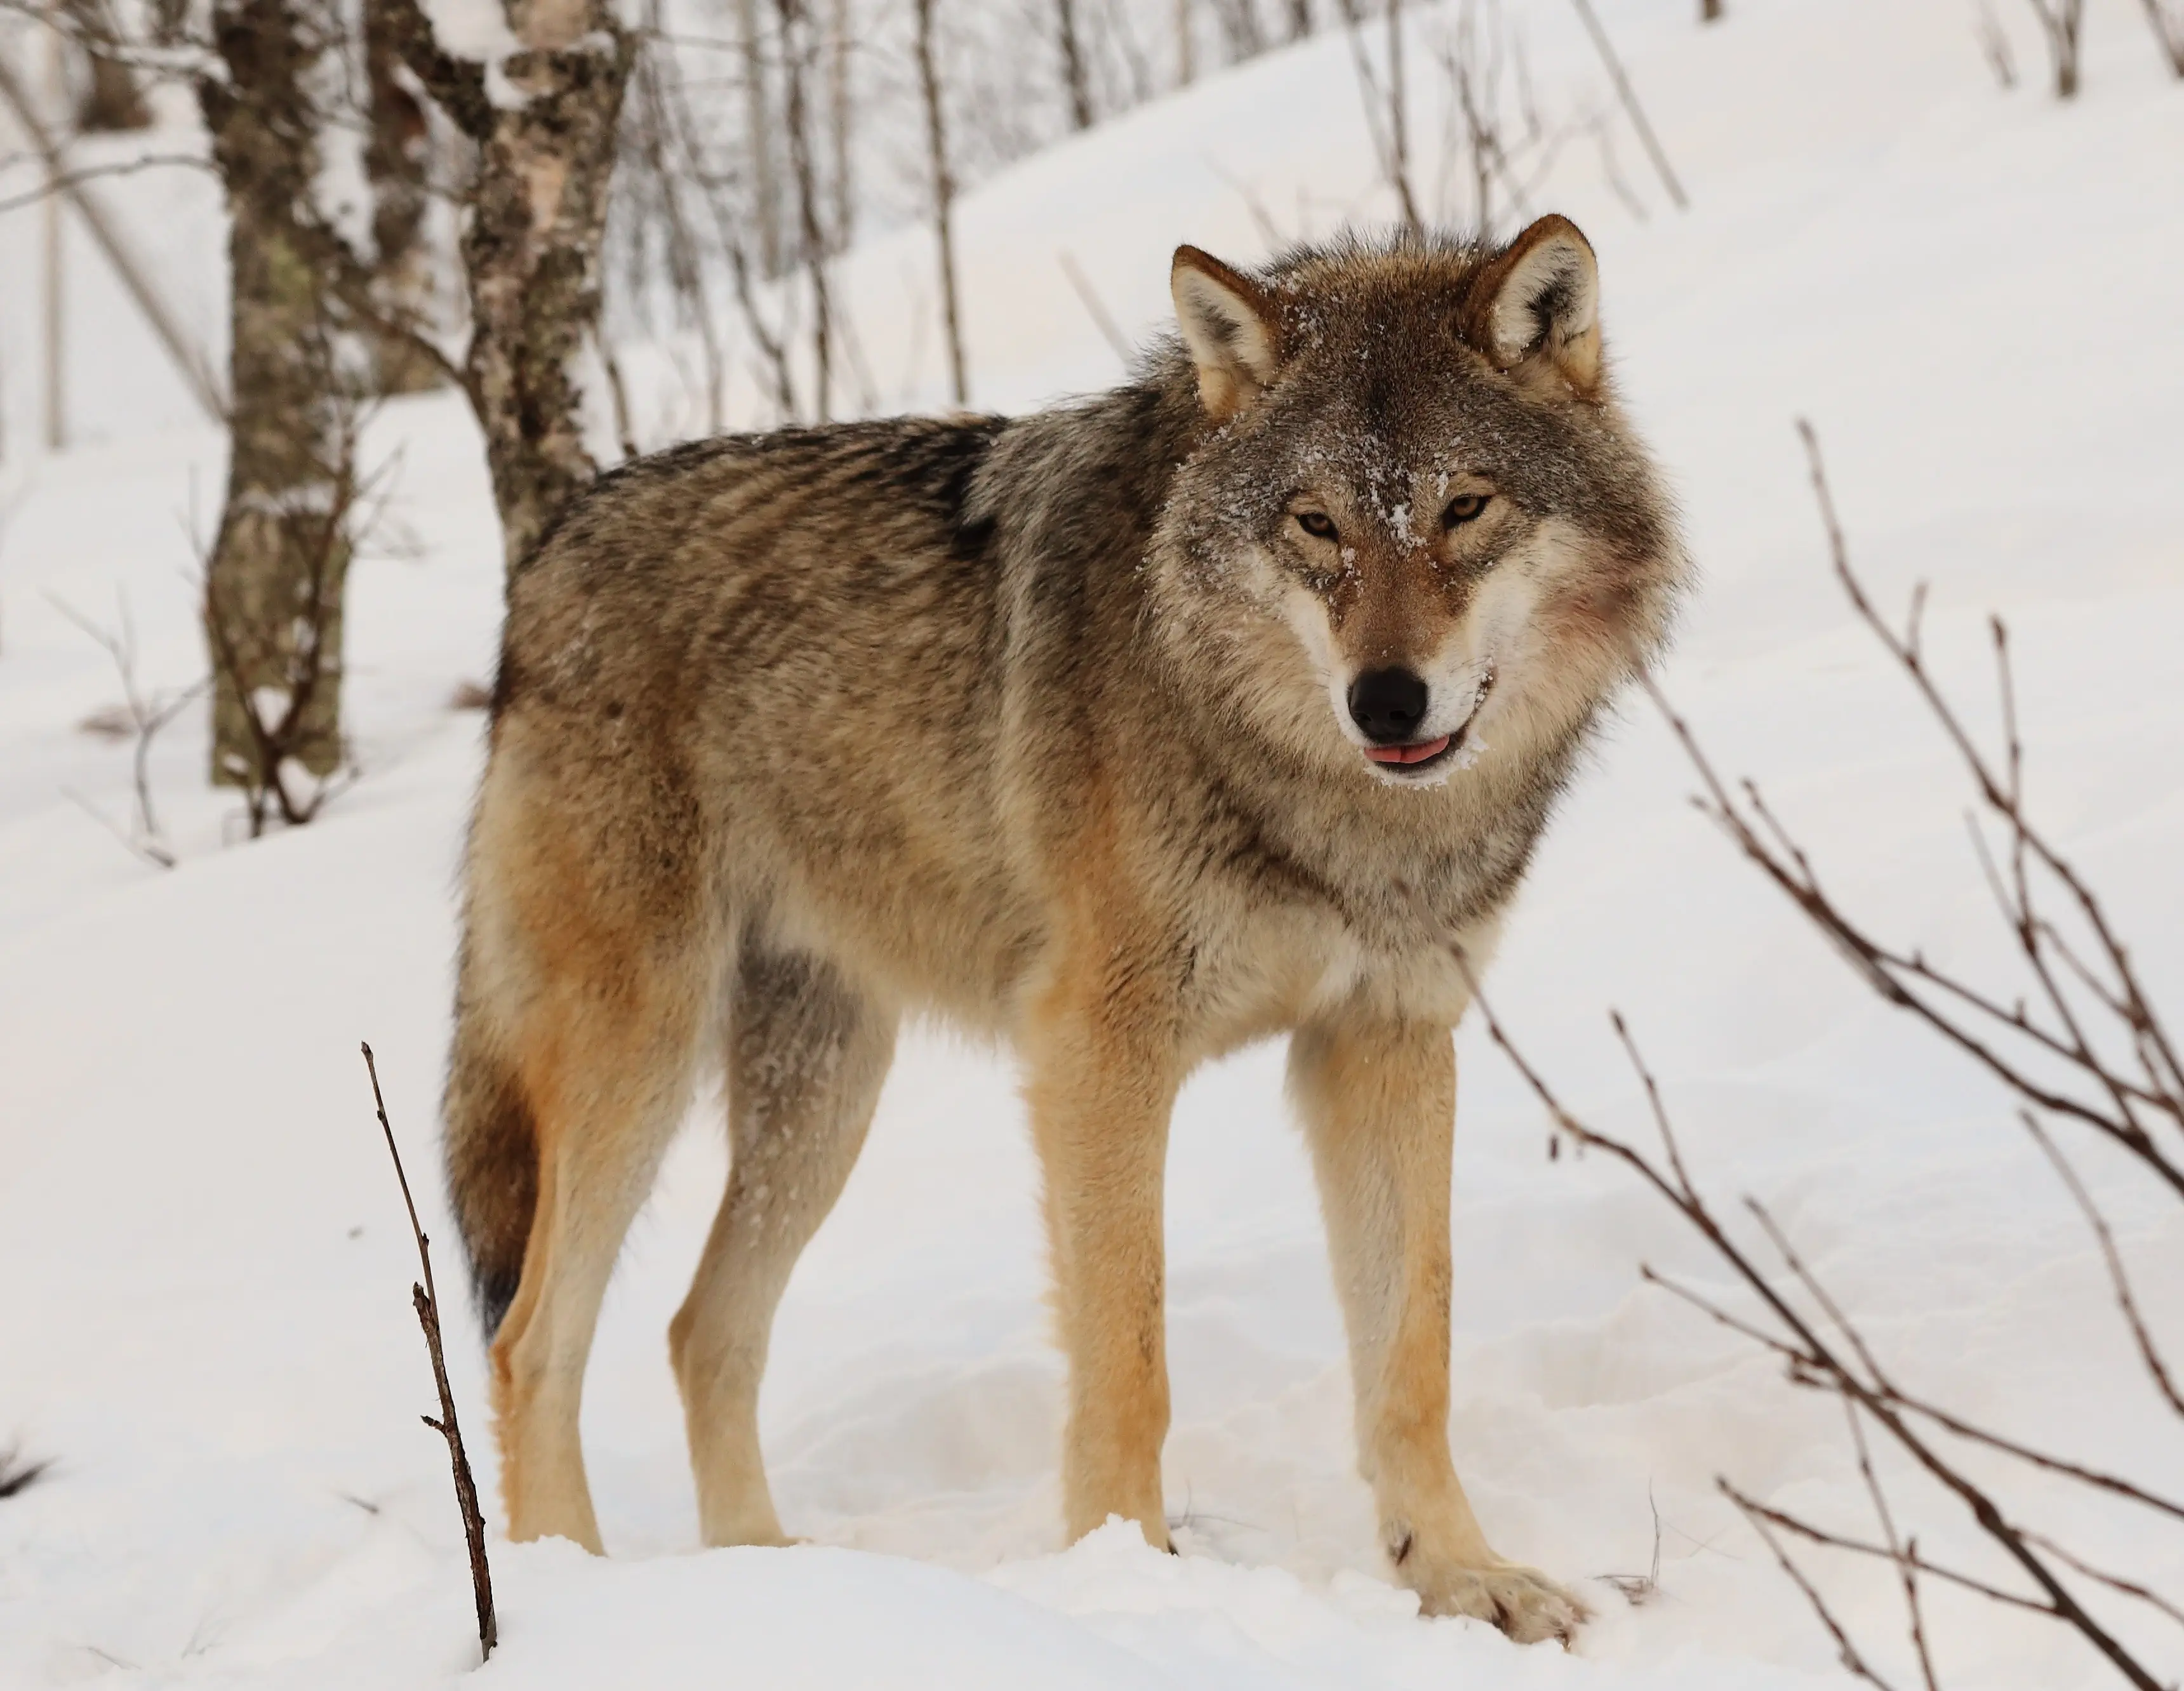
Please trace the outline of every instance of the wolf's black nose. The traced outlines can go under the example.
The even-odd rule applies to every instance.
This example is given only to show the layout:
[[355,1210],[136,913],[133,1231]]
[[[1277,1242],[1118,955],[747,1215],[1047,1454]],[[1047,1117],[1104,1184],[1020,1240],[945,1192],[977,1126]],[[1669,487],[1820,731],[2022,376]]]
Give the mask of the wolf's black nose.
[[1412,739],[1427,711],[1429,694],[1428,684],[1407,669],[1390,667],[1362,674],[1349,688],[1347,702],[1353,720],[1368,738],[1379,744],[1401,743]]

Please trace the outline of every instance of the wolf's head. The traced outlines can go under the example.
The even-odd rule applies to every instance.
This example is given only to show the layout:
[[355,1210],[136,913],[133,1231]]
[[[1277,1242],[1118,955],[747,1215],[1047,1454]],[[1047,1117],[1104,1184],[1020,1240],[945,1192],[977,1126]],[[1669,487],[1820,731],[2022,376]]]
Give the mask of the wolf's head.
[[1670,503],[1609,392],[1598,320],[1598,280],[1593,249],[1568,220],[1549,215],[1500,249],[1418,236],[1298,249],[1251,275],[1187,246],[1176,253],[1172,277],[1184,356],[1211,426],[1178,475],[1154,551],[1156,592],[1171,637],[1237,709],[1298,751],[1396,784],[1436,782],[1490,751],[1566,741],[1658,647],[1684,565]]

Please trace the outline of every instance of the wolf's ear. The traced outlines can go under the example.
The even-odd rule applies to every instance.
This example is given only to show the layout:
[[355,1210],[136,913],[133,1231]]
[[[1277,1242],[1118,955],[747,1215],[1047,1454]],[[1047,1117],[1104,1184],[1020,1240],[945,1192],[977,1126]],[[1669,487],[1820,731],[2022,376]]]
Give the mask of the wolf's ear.
[[1208,414],[1218,421],[1234,414],[1273,380],[1278,365],[1274,314],[1270,299],[1257,284],[1197,248],[1185,244],[1176,250],[1172,265],[1171,286],[1182,336],[1195,364],[1201,400]]
[[1474,289],[1466,336],[1505,370],[1544,357],[1579,394],[1590,398],[1597,390],[1602,373],[1602,346],[1598,322],[1598,275],[1594,252],[1577,226],[1563,217],[1551,214],[1535,221],[1483,272]]

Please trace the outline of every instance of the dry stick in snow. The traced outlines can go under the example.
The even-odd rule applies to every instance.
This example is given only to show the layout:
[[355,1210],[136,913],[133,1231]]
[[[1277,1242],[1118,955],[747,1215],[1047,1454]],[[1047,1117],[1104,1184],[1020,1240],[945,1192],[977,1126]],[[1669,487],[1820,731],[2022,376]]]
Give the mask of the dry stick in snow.
[[[118,729],[134,737],[132,767],[136,812],[134,830],[125,832],[74,793],[68,795],[115,836],[133,855],[161,869],[173,868],[177,859],[166,844],[153,804],[148,759],[156,736],[210,685],[207,678],[176,693],[146,695],[139,691],[136,673],[136,639],[125,595],[119,594],[120,632],[101,628],[56,595],[47,594],[53,608],[108,653],[114,665],[124,691],[123,721]],[[84,726],[106,731],[103,719],[93,719]]]
[[1622,65],[1589,0],[1573,0],[1602,59],[1618,96],[1670,197],[1680,209],[1688,209],[1689,202],[1642,108]]
[[421,1417],[427,1427],[440,1433],[448,1447],[456,1495],[465,1528],[482,1653],[488,1659],[497,1642],[497,1625],[485,1540],[484,1523],[476,1485],[460,1428],[444,1359],[441,1327],[426,1236],[421,1228],[384,1104],[371,1047],[366,1043],[360,1046],[372,1087],[376,1116],[395,1167],[420,1256],[423,1283],[413,1283],[413,1301],[427,1343],[441,1408],[440,1418]]

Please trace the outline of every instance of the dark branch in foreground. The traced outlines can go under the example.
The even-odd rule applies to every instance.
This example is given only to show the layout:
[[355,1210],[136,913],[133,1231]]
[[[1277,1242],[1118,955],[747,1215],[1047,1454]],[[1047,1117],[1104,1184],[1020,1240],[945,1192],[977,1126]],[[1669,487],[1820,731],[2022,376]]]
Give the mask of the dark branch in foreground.
[[52,1467],[52,1459],[25,1460],[20,1455],[19,1448],[12,1445],[4,1451],[0,1451],[0,1500],[11,1498],[25,1491],[43,1477]]
[[475,1482],[460,1428],[445,1363],[438,1308],[429,1254],[429,1239],[421,1228],[384,1104],[371,1048],[366,1043],[360,1047],[370,1080],[376,1116],[395,1166],[421,1260],[423,1283],[413,1284],[413,1299],[430,1354],[441,1410],[439,1419],[423,1416],[424,1424],[442,1435],[448,1448],[455,1491],[465,1534],[482,1656],[488,1658],[497,1643],[497,1622],[485,1543],[484,1523]]

